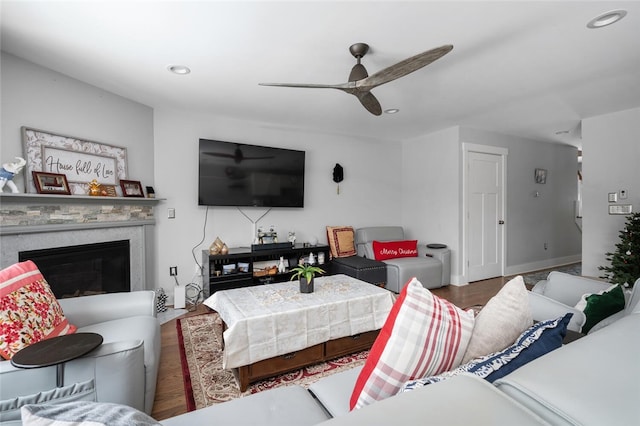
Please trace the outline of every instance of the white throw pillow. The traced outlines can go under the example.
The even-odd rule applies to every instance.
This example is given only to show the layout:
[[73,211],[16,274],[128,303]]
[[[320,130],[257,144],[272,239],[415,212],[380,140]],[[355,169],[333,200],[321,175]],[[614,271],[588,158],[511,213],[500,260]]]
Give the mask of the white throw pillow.
[[508,282],[494,297],[490,299],[475,319],[475,324],[471,338],[462,362],[466,363],[473,359],[503,350],[510,345],[527,329],[534,323],[529,303],[528,291],[521,276],[517,276]]

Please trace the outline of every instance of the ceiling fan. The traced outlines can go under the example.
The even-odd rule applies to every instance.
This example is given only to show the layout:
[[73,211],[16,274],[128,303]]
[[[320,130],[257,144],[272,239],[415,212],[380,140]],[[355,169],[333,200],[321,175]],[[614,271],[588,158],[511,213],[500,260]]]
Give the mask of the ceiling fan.
[[371,113],[378,116],[382,113],[381,105],[370,91],[374,88],[409,74],[435,61],[448,53],[453,49],[453,45],[446,45],[426,51],[399,62],[369,76],[367,71],[361,63],[361,58],[365,56],[369,49],[368,45],[364,43],[355,43],[349,49],[352,55],[356,58],[357,62],[352,69],[347,83],[337,84],[307,84],[285,83],[258,83],[263,86],[293,87],[300,88],[330,88],[337,89],[356,96],[364,107]]

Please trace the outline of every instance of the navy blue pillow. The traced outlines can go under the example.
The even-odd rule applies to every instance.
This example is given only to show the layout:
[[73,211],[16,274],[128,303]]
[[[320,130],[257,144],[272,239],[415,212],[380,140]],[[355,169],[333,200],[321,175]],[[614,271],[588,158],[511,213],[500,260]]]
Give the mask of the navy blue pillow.
[[[518,355],[507,363],[494,372],[484,378],[491,382],[503,377],[531,361],[545,354],[561,347],[563,340],[566,335],[567,327],[571,318],[574,313],[567,313],[564,317],[553,320],[545,321],[537,323],[523,333],[515,344],[503,351],[509,353],[509,348],[513,352],[517,347],[527,345],[526,347],[520,351]],[[542,330],[542,334],[536,338],[537,330]],[[525,345],[529,339],[534,339],[531,344]]]
[[520,367],[537,358],[562,346],[563,339],[566,335],[567,327],[573,313],[567,313],[565,316],[550,320],[538,322],[521,334],[514,344],[501,351],[490,354],[473,360],[466,364],[460,366],[454,370],[438,375],[406,382],[399,392],[406,392],[433,383],[439,382],[461,373],[472,373],[491,382],[503,377]]

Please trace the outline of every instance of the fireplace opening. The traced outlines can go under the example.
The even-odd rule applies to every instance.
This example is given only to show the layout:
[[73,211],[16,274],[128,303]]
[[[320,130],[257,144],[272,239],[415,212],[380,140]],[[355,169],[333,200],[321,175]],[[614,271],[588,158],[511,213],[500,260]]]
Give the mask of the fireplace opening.
[[64,298],[106,293],[125,292],[130,291],[130,247],[129,240],[116,241],[27,251],[19,252],[19,261],[32,260],[38,267],[49,284],[56,298]]

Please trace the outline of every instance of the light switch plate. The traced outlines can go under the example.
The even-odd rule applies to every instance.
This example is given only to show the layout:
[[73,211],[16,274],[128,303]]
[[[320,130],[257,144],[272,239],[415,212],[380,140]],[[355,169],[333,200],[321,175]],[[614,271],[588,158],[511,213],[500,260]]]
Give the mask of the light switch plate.
[[608,193],[608,202],[613,202],[613,203],[617,202],[617,193],[615,192],[612,192]]
[[630,204],[616,204],[614,205],[609,205],[609,214],[612,215],[622,215],[631,214],[632,212],[632,205]]

